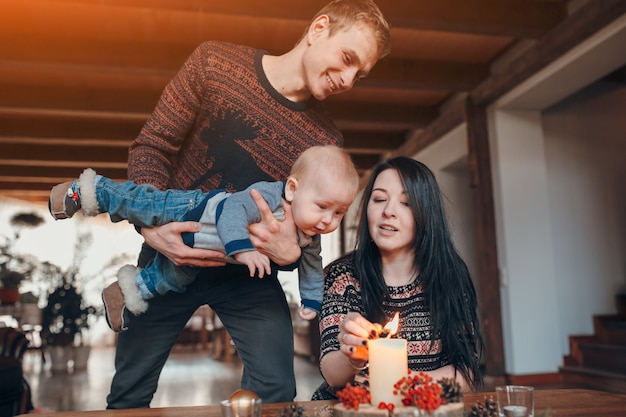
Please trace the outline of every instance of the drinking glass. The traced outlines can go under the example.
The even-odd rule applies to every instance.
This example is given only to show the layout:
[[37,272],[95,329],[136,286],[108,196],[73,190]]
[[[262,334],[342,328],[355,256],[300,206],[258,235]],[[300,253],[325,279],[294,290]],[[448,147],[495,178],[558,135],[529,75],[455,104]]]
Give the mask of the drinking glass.
[[509,385],[505,386],[496,386],[496,392],[498,411],[500,417],[534,417],[534,387],[528,386],[522,386]]
[[262,399],[247,399],[226,400],[220,401],[221,409],[221,413],[222,417],[262,417]]

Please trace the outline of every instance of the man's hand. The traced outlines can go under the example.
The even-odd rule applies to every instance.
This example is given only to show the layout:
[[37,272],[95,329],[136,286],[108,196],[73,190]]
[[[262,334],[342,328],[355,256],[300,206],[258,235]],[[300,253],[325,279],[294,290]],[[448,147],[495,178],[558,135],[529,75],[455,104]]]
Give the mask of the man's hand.
[[268,257],[255,250],[240,252],[234,255],[235,259],[242,264],[246,265],[248,268],[250,273],[250,277],[254,277],[258,270],[258,277],[262,278],[266,275],[270,275],[271,272],[270,261]]
[[200,229],[200,223],[194,222],[173,222],[161,226],[150,228],[142,228],[141,231],[146,243],[164,255],[169,259],[177,266],[183,265],[201,267],[211,267],[224,266],[226,263],[215,260],[224,258],[225,254],[220,252],[206,249],[191,248],[184,244],[182,240],[182,233],[187,232],[198,232]]
[[251,190],[250,194],[255,202],[259,210],[261,218],[260,222],[249,225],[248,229],[251,241],[257,250],[267,256],[278,265],[288,265],[297,261],[301,254],[301,250],[297,242],[296,228],[291,213],[291,206],[284,203],[285,221],[279,221],[275,219],[267,203],[257,190]]

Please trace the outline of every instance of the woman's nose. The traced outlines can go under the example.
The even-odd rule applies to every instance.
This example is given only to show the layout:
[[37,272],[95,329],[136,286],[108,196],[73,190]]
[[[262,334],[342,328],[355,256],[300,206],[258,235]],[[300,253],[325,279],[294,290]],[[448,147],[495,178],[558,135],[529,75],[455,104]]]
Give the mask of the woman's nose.
[[394,217],[395,215],[395,209],[391,203],[389,203],[384,207],[383,214],[384,216],[389,217]]

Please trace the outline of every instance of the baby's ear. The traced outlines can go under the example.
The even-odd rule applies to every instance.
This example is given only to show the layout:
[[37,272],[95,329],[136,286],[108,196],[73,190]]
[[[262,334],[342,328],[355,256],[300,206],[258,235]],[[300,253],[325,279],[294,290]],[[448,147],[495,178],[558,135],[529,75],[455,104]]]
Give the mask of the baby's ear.
[[286,182],[285,189],[285,197],[286,201],[291,202],[292,202],[297,188],[298,186],[298,180],[291,176],[288,178]]

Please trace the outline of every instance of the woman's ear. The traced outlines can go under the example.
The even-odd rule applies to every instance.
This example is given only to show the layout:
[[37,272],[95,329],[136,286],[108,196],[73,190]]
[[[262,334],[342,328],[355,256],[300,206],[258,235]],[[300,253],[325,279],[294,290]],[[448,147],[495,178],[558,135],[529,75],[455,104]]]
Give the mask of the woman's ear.
[[296,178],[289,176],[286,182],[285,189],[285,200],[289,202],[292,202],[297,188],[298,186],[298,182]]
[[307,37],[309,45],[313,43],[317,39],[328,29],[329,19],[328,15],[321,15],[316,18],[310,25],[307,33]]

